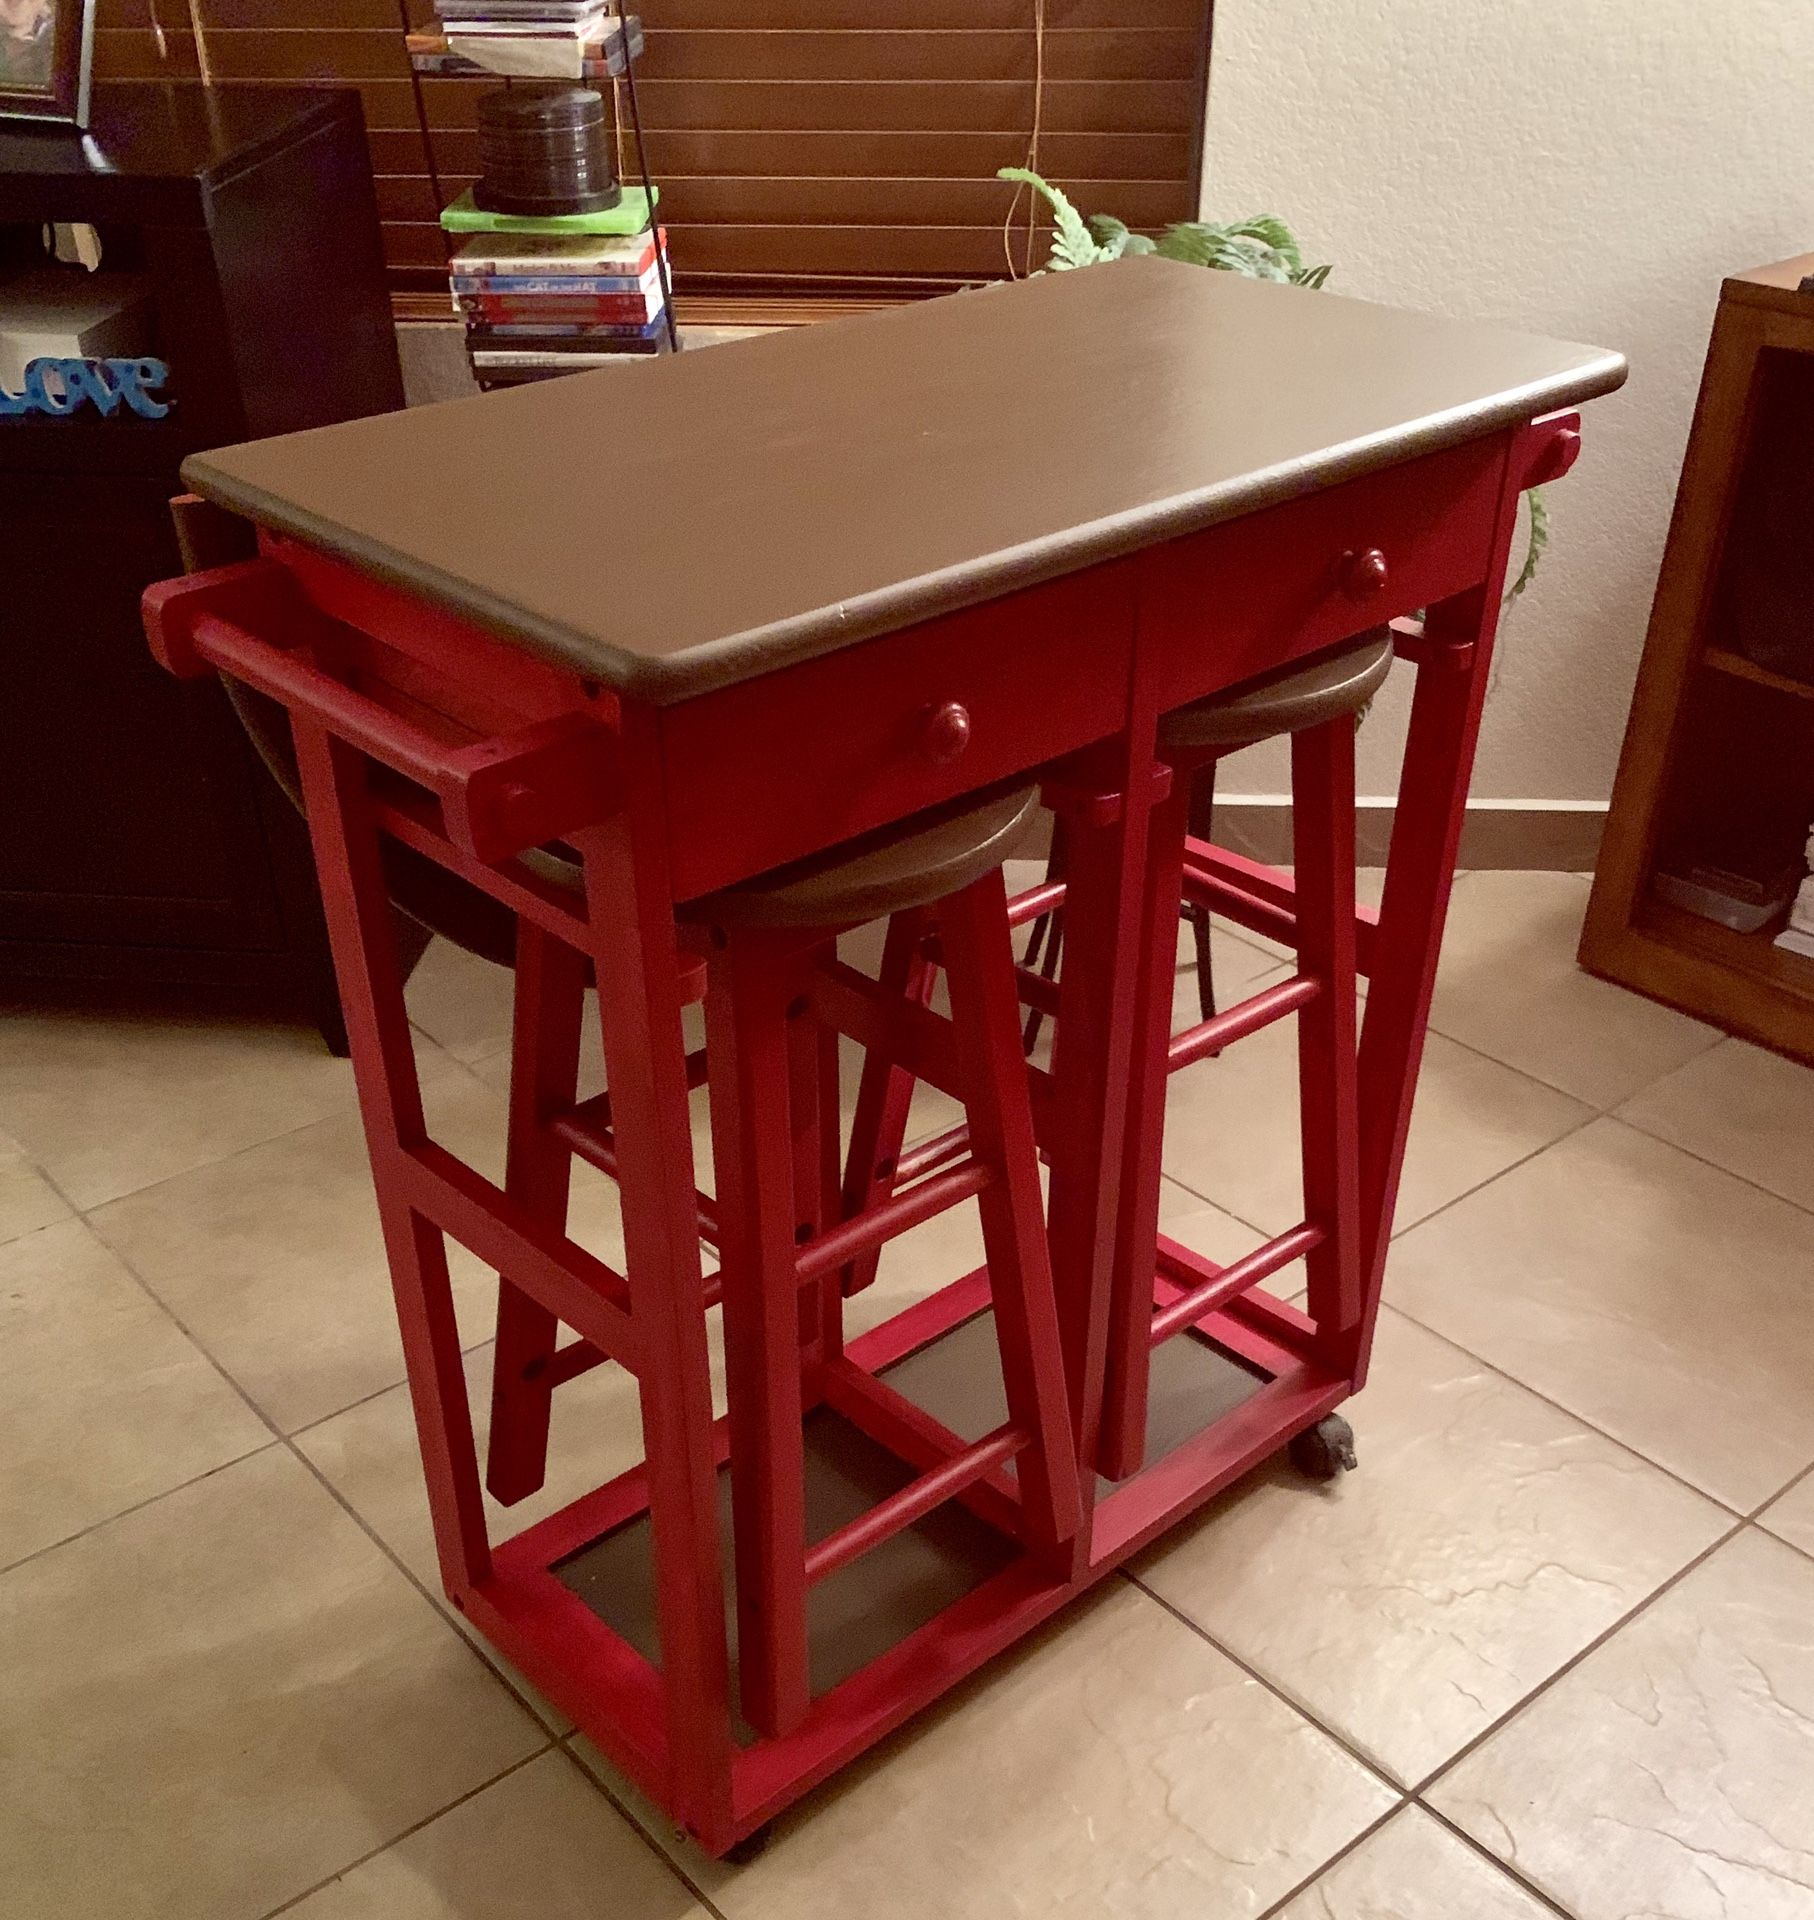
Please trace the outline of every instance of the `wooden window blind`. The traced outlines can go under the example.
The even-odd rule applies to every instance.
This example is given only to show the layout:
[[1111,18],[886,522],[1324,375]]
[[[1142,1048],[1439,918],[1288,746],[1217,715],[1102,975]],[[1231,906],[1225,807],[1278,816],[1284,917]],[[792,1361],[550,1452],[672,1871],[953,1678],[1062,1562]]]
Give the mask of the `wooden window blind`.
[[[995,169],[1026,162],[1038,114],[1038,167],[1082,205],[1148,228],[1195,215],[1212,0],[910,0],[631,0],[644,19],[647,47],[637,70],[638,98],[683,302],[906,294],[1007,272],[1003,225],[1011,200]],[[392,282],[399,294],[445,295],[444,254],[436,214],[476,173],[475,99],[492,82],[412,76],[403,34],[432,20],[432,0],[99,0],[96,71],[104,77],[186,77],[202,71],[191,19],[200,15],[208,70],[220,82],[353,83],[362,93]],[[1029,256],[1024,196],[1011,241],[1017,271]]]

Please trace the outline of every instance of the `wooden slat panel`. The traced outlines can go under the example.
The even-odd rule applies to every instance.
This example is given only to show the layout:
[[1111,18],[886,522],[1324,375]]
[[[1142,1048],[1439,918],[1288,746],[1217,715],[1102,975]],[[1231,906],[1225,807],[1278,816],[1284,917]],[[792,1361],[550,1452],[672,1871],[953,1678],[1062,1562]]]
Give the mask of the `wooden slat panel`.
[[[993,180],[997,168],[1025,160],[1025,133],[826,132],[651,129],[648,134],[650,167],[667,186],[683,176],[794,177],[877,180],[889,178]],[[1042,140],[1042,163],[1057,180],[1111,179],[1167,182],[1175,186],[1189,171],[1189,135],[1182,133],[1046,134]],[[443,129],[435,132],[436,163],[448,173],[475,174],[479,165],[477,136],[471,130]],[[374,133],[371,137],[380,172],[416,171],[420,162],[391,156],[390,133]]]
[[441,286],[445,288],[447,250],[439,224],[386,220],[382,227],[387,261],[393,264],[436,268],[441,276]]
[[[395,25],[388,31],[208,31],[207,45],[212,75],[216,81],[333,82],[394,79],[408,82],[410,71],[404,35]],[[198,71],[192,38],[188,31],[166,27],[161,54],[156,36],[148,29],[96,29],[96,72],[104,78],[186,77]]]
[[[999,224],[1008,216],[1012,190],[995,180],[752,179],[729,177],[669,177],[663,183],[664,220],[673,233],[700,224],[769,225],[781,228],[824,225],[942,227]],[[1174,218],[1178,191],[1172,182],[1065,182],[1073,201],[1090,211],[1111,210],[1134,225],[1159,226]],[[426,174],[377,175],[380,209],[389,218],[433,221],[441,209]],[[443,166],[438,173],[442,198],[448,201],[474,183],[474,174]]]
[[687,275],[737,274],[765,281],[777,277],[777,260],[785,260],[784,273],[852,279],[874,271],[880,261],[895,275],[958,278],[1000,277],[1004,270],[1003,235],[999,224],[979,227],[908,228],[865,226],[794,227],[703,225],[673,231],[671,241],[675,269],[684,284]]
[[[647,125],[654,127],[786,128],[1014,131],[1024,135],[1031,125],[1034,89],[1031,82],[949,81],[915,82],[649,81],[638,90]],[[1044,124],[1049,131],[1169,131],[1192,124],[1200,101],[1192,81],[1056,82],[1046,86]],[[459,89],[460,82],[436,81],[424,87]]]
[[[663,30],[750,28],[797,30],[865,30],[883,26],[894,29],[930,31],[972,29],[1028,33],[1032,22],[1031,0],[763,0],[759,7],[750,0],[660,0],[658,19],[651,7],[651,23]],[[1167,29],[1201,33],[1207,13],[1201,0],[1047,0],[1047,20],[1049,30],[1129,27]]]
[[[999,224],[1009,215],[1013,189],[997,180],[764,179],[668,176],[663,185],[664,218],[673,230],[705,223],[800,226],[834,225],[934,227]],[[1178,192],[1171,182],[1064,182],[1075,203],[1089,210],[1112,210],[1134,225],[1162,224],[1173,218]]]
[[[199,11],[211,40],[216,31],[241,29],[350,31],[355,30],[401,32],[401,18],[396,0],[199,0]],[[97,0],[96,30],[126,27],[150,30],[153,24],[152,0]],[[156,10],[168,34],[188,26],[188,10],[185,0],[161,0]]]
[[[683,79],[932,81],[1033,80],[1037,58],[1033,35],[1020,31],[870,31],[800,32],[773,30],[650,31],[640,73],[652,82]],[[1045,72],[1051,80],[1099,81],[1188,78],[1194,74],[1197,57],[1196,36],[1183,32],[1124,28],[1108,30],[1049,32],[1045,40]]]

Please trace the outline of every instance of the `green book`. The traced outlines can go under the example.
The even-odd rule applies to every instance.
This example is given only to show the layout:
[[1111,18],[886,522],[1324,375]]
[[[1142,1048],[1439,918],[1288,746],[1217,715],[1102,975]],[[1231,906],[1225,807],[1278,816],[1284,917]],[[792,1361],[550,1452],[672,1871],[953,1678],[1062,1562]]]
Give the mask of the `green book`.
[[556,216],[520,216],[487,212],[477,207],[470,188],[440,214],[442,229],[457,233],[514,233],[552,235],[631,235],[647,229],[660,189],[624,186],[619,203],[610,209]]

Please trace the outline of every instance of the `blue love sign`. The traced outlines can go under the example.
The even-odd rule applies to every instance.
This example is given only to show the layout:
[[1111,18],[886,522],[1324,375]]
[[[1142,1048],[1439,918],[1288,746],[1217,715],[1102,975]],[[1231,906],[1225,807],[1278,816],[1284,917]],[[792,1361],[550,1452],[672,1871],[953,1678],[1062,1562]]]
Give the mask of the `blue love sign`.
[[170,403],[156,397],[156,391],[169,380],[168,368],[162,360],[146,357],[100,359],[37,357],[25,367],[22,393],[13,394],[0,387],[0,417],[34,415],[65,417],[90,405],[104,417],[111,417],[123,406],[131,413],[147,419],[162,419],[170,412]]

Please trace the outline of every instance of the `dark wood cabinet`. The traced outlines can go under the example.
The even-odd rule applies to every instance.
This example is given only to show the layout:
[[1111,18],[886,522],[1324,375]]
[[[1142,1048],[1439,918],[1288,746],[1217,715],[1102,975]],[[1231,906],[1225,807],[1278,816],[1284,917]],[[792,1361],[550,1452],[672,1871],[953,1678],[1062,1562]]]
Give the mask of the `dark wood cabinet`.
[[302,827],[253,754],[217,685],[180,685],[153,666],[137,618],[142,587],[182,569],[167,509],[189,451],[401,407],[403,396],[359,103],[349,90],[119,86],[98,89],[87,136],[22,129],[0,133],[0,305],[6,271],[35,255],[45,222],[91,222],[101,234],[105,266],[140,273],[150,288],[156,351],[170,366],[171,414],[156,422],[130,415],[0,418],[0,995],[16,1002],[53,983],[186,988],[202,1003],[213,989],[307,1015],[339,1046],[338,1010]]

